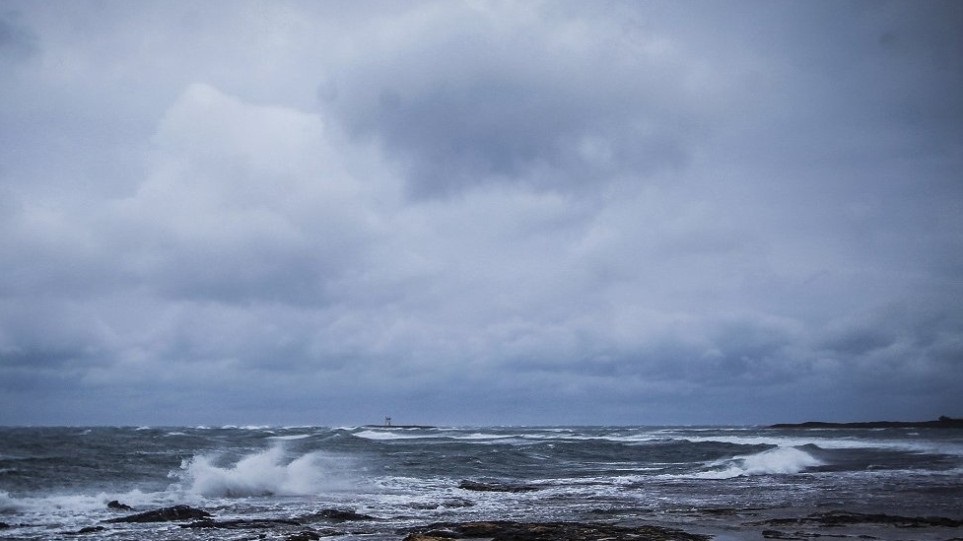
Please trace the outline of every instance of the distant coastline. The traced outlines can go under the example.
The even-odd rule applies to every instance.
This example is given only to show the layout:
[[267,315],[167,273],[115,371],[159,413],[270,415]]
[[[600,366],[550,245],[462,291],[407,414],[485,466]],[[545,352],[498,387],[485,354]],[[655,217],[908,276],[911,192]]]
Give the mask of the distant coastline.
[[939,419],[930,421],[914,421],[916,422],[891,421],[852,422],[848,423],[826,422],[812,421],[800,423],[781,423],[772,425],[768,428],[786,429],[797,428],[915,428],[941,428],[963,429],[963,419],[941,416]]
[[435,426],[427,425],[405,425],[385,424],[379,425],[371,424],[363,425],[363,428],[393,429],[435,429]]

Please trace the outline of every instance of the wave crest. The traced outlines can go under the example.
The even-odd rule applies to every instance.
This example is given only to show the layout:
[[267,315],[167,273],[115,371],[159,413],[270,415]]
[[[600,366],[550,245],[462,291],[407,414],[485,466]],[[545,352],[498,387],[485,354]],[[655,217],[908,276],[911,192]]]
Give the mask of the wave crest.
[[234,498],[254,496],[293,496],[316,495],[324,491],[335,489],[340,484],[333,474],[333,459],[318,452],[308,453],[289,461],[284,450],[280,445],[266,450],[245,456],[232,466],[216,466],[217,456],[199,455],[182,464],[182,472],[178,475],[188,483],[190,492],[207,497],[223,497]]
[[803,450],[795,447],[779,447],[749,455],[735,457],[710,464],[710,470],[696,474],[695,477],[709,479],[725,479],[743,476],[778,474],[795,474],[812,467],[823,465],[822,461]]

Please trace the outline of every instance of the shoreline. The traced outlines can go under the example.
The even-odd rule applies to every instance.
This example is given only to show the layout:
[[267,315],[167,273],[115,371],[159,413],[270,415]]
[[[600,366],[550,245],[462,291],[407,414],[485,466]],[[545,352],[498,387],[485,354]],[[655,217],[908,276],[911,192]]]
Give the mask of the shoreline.
[[944,416],[936,420],[924,421],[881,421],[859,422],[836,422],[810,421],[799,423],[780,423],[771,425],[766,428],[779,429],[816,429],[831,428],[854,429],[907,428],[963,429],[963,418],[950,418]]
[[[164,523],[181,528],[187,539],[220,538],[209,534],[216,530],[265,535],[283,541],[306,541],[324,539],[352,538],[361,535],[374,539],[388,541],[712,541],[808,540],[819,537],[889,541],[905,540],[911,531],[914,541],[960,540],[963,530],[963,517],[911,516],[874,511],[855,511],[839,509],[769,508],[713,508],[684,510],[656,515],[628,510],[624,515],[618,509],[559,520],[480,518],[402,526],[390,524],[398,517],[376,517],[345,509],[325,509],[319,512],[297,517],[218,518],[205,510],[182,505],[177,505],[100,521],[78,530],[58,532],[64,536],[93,534],[127,540],[127,533],[150,536],[149,523]],[[0,532],[19,525],[0,523]]]

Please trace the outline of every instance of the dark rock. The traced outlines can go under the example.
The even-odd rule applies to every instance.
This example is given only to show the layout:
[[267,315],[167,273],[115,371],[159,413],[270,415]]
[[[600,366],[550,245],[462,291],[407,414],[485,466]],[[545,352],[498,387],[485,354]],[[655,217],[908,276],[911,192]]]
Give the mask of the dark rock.
[[805,538],[798,537],[794,537],[782,531],[776,530],[767,529],[762,531],[762,536],[767,539],[795,540],[800,540]]
[[816,513],[800,518],[786,518],[772,519],[764,522],[771,524],[818,524],[824,526],[838,526],[858,524],[887,524],[896,527],[910,528],[931,527],[944,527],[955,528],[963,526],[963,521],[942,517],[910,517],[882,514],[871,514],[843,511],[832,511],[821,513]]
[[646,541],[709,541],[710,535],[691,534],[680,530],[653,526],[644,526],[630,527],[605,524],[566,522],[527,523],[506,521],[486,522],[439,523],[420,528],[405,530],[398,533],[407,533],[404,541],[446,541],[452,539],[488,538],[494,541]]
[[324,509],[316,516],[334,522],[356,521],[371,520],[375,520],[375,518],[369,515],[358,513],[352,510]]
[[843,525],[865,523],[890,524],[899,527],[948,527],[953,528],[963,526],[963,521],[942,517],[907,517],[895,515],[879,514],[869,514],[840,511],[813,514],[809,517],[822,524],[829,525]]
[[0,522],[0,529],[4,529],[12,527],[10,525],[4,522]]
[[447,508],[463,508],[472,507],[476,504],[472,501],[465,499],[452,499],[446,500],[442,503],[442,507]]
[[191,520],[203,519],[211,517],[210,513],[202,510],[183,505],[179,505],[170,507],[103,521],[106,523],[130,523],[163,522]]
[[413,533],[415,534],[410,534],[404,538],[404,541],[451,541],[452,537],[436,536],[427,533],[423,534],[419,533]]
[[288,519],[242,519],[219,521],[208,519],[204,519],[180,526],[183,528],[190,528],[194,529],[203,528],[236,529],[255,529],[274,528],[280,526],[301,526],[300,522]]
[[107,508],[120,511],[133,511],[133,508],[130,506],[122,503],[116,500],[114,500],[107,503]]
[[103,531],[107,529],[102,526],[91,526],[89,527],[85,527],[78,530],[74,532],[69,532],[64,535],[81,535]]
[[481,482],[466,480],[462,480],[459,484],[458,488],[465,490],[487,492],[508,492],[512,493],[523,492],[527,492],[540,490],[540,487],[532,485],[518,485],[495,482]]

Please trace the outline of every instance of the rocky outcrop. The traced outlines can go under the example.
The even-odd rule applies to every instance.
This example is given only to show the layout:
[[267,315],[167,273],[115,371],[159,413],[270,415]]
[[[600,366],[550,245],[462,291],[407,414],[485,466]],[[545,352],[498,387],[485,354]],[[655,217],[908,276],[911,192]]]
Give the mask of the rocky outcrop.
[[122,503],[116,500],[113,500],[107,503],[107,508],[118,511],[133,511],[133,508],[130,506]]
[[166,522],[192,520],[210,518],[211,514],[205,511],[184,505],[176,505],[178,506],[169,507],[103,521],[107,523],[133,523]]
[[399,532],[407,534],[403,541],[449,541],[453,539],[462,539],[485,538],[494,541],[685,541],[708,541],[711,536],[689,533],[679,530],[654,526],[638,526],[634,527],[606,524],[567,522],[542,522],[532,523],[508,521],[493,521],[489,522],[437,523],[428,526]]
[[102,526],[93,526],[89,527],[85,527],[73,532],[68,532],[64,535],[74,536],[79,535],[83,535],[103,531],[107,529]]
[[325,509],[313,516],[318,518],[333,522],[359,521],[372,520],[376,520],[375,518],[369,515],[358,513],[352,510]]
[[181,525],[182,528],[190,528],[194,529],[203,528],[230,529],[264,529],[273,528],[281,526],[301,526],[300,522],[294,520],[284,519],[242,519],[218,521],[210,519],[206,519],[197,521],[185,525]]

